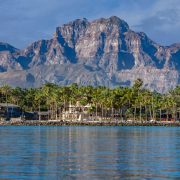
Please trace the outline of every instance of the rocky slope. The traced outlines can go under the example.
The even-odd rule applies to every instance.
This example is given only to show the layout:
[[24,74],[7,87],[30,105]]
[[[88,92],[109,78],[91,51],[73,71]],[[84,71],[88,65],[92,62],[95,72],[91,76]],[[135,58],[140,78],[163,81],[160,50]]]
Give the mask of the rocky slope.
[[14,86],[29,87],[36,87],[46,82],[52,82],[62,85],[66,85],[75,82],[82,85],[94,85],[117,86],[132,85],[133,81],[138,78],[143,79],[145,87],[161,92],[165,92],[179,84],[180,62],[180,44],[174,44],[171,46],[161,46],[150,39],[143,33],[137,33],[131,30],[126,22],[114,16],[107,19],[103,18],[90,22],[86,19],[79,19],[57,28],[52,39],[48,40],[42,40],[32,43],[30,46],[23,50],[19,50],[7,44],[0,43],[0,83],[8,83]]

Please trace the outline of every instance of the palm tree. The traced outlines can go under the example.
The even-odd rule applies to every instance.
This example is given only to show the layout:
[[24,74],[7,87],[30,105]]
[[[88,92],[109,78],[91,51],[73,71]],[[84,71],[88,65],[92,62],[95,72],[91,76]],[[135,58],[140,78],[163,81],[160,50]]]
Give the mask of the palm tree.
[[143,85],[143,81],[140,79],[139,79],[135,80],[135,81],[132,88],[135,90],[133,91],[137,91],[141,89]]
[[37,104],[38,110],[39,114],[38,112],[39,116],[38,114],[39,120],[40,122],[41,118],[41,105],[44,101],[45,98],[43,92],[42,94],[42,90],[40,87],[38,90],[37,88],[34,99],[34,104]]
[[12,90],[11,95],[10,99],[11,97],[11,102],[18,105],[22,106],[21,102],[24,97],[24,90],[18,87],[17,87],[13,89]]
[[0,90],[3,96],[4,94],[5,97],[5,101],[7,105],[8,102],[8,97],[11,95],[12,89],[9,85],[6,84],[2,86]]
[[69,86],[62,86],[64,87],[60,87],[58,90],[58,100],[59,98],[58,102],[59,106],[61,103],[61,112],[64,113],[66,112],[67,108],[67,107],[69,104],[71,99],[72,99],[71,95],[71,91]]
[[11,95],[12,89],[9,85],[6,84],[2,86],[0,90],[3,96],[4,94],[5,98],[5,101],[7,109],[6,119],[7,117],[8,119],[8,109],[9,111],[8,104],[8,99]]
[[42,86],[42,91],[41,89],[44,99],[45,97],[47,107],[49,114],[49,115],[48,119],[52,119],[56,118],[57,120],[57,107],[58,91],[58,86],[52,83],[46,83],[46,84]]
[[95,87],[97,88],[94,88],[92,96],[92,101],[95,107],[95,118],[97,121],[98,113],[98,107],[101,95],[101,88],[99,87]]
[[135,107],[134,114],[134,121],[136,118],[136,112],[138,106],[140,110],[140,120],[141,118],[141,106],[140,95],[140,91],[142,87],[143,83],[144,82],[140,79],[137,79],[134,83],[133,88],[132,86],[133,94],[133,98],[135,99],[134,102],[134,109]]

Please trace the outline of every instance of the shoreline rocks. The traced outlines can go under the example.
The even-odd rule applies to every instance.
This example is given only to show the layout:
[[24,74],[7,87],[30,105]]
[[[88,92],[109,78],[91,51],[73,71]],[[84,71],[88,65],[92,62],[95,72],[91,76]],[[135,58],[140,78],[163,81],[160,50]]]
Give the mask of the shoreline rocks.
[[0,122],[0,126],[163,126],[174,127],[178,127],[180,126],[180,122],[179,121],[175,122],[146,122],[148,121],[141,122],[135,121],[137,122],[117,121],[64,121],[60,120],[58,121],[14,121],[16,122],[10,121],[2,121]]

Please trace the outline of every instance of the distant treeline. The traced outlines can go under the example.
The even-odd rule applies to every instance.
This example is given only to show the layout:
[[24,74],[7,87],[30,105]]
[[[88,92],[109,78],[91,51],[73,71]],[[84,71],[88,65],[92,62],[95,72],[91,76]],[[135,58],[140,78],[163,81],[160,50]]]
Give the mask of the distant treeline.
[[180,88],[179,86],[169,92],[165,94],[156,93],[142,88],[143,83],[141,79],[137,79],[132,87],[118,87],[111,89],[106,87],[80,86],[74,84],[67,86],[60,86],[50,83],[45,83],[42,87],[38,88],[33,88],[25,89],[17,87],[13,88],[7,85],[0,86],[0,103],[12,103],[20,106],[24,111],[28,111],[35,112],[44,111],[63,112],[68,106],[68,104],[76,105],[77,103],[83,106],[90,104],[91,106],[88,111],[95,116],[102,117],[107,116],[107,115],[113,118],[117,117],[117,118],[137,120],[160,120],[164,119],[168,120],[172,119],[176,120],[179,118],[180,102]]

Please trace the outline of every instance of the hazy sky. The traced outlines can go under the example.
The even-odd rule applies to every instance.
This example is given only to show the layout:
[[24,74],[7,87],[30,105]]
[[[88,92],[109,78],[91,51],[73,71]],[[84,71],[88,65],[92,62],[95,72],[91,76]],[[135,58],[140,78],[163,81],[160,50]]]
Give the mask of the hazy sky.
[[23,48],[35,40],[44,39],[49,39],[51,38],[56,27],[62,25],[62,24],[75,19],[84,17],[90,20],[102,17],[109,17],[113,15],[118,16],[128,22],[131,28],[136,31],[143,31],[152,39],[164,45],[170,45],[171,43],[180,42],[180,0],[0,0],[0,41],[9,43],[19,48]]

